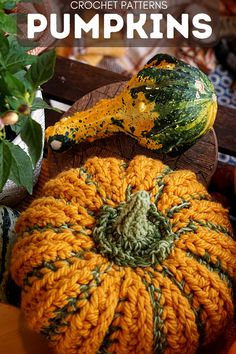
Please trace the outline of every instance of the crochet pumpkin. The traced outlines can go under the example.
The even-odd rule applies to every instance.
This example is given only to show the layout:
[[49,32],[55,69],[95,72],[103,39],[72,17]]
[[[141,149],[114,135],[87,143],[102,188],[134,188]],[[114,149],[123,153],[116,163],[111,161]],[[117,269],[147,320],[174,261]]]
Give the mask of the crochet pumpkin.
[[22,289],[22,308],[31,327],[47,336],[58,354],[107,354],[194,353],[198,345],[210,342],[224,327],[228,318],[233,315],[232,284],[236,263],[236,248],[226,210],[218,203],[211,201],[206,189],[197,181],[194,173],[189,171],[173,171],[161,162],[138,155],[128,164],[116,158],[93,158],[88,160],[83,167],[63,172],[45,185],[42,198],[36,200],[21,216],[17,224],[19,239],[14,248],[12,259],[12,276]]

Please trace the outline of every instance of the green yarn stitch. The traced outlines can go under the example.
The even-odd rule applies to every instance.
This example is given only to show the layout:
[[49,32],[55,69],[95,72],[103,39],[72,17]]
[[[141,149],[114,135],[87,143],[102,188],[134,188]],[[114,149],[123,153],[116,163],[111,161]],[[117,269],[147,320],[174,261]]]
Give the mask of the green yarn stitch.
[[[61,328],[69,325],[69,321],[68,323],[67,317],[75,313],[79,313],[81,309],[78,305],[80,301],[89,300],[92,295],[91,289],[95,287],[100,286],[103,280],[101,280],[101,275],[109,273],[112,268],[112,264],[110,262],[107,267],[104,271],[99,270],[105,263],[94,268],[91,273],[93,277],[89,284],[85,284],[80,286],[80,292],[77,297],[72,297],[67,300],[67,304],[64,307],[56,309],[54,312],[55,313],[55,317],[49,319],[49,325],[42,328],[40,332],[48,338],[48,339],[53,340],[53,336],[57,335],[57,334],[61,333]],[[81,293],[83,295],[81,298]]]
[[172,230],[171,225],[167,217],[164,216],[150,200],[150,196],[148,192],[141,190],[132,195],[126,203],[120,203],[117,208],[113,208],[107,205],[103,207],[98,218],[97,224],[93,232],[93,237],[99,252],[118,265],[136,267],[144,267],[159,264],[168,256],[174,246],[174,241],[177,236]]
[[[147,290],[148,290],[150,298],[153,308],[153,322],[154,326],[153,330],[154,338],[154,345],[153,352],[156,353],[160,354],[164,353],[164,352],[166,345],[166,336],[163,330],[164,321],[161,318],[161,317],[163,313],[163,306],[160,301],[161,299],[162,293],[162,289],[160,288],[156,288],[153,284],[151,279],[151,283],[146,280],[142,279],[142,280],[145,285]],[[147,272],[152,280],[153,274],[151,272]]]
[[71,252],[71,256],[68,258],[59,258],[59,256],[56,260],[47,262],[43,262],[38,266],[36,267],[31,271],[27,273],[23,281],[25,286],[32,286],[32,282],[31,284],[30,279],[32,277],[38,277],[36,278],[41,279],[45,276],[45,272],[42,272],[43,269],[46,268],[54,272],[58,271],[58,269],[55,265],[54,262],[58,261],[62,261],[66,263],[70,266],[71,265],[73,265],[73,258],[84,259],[84,254],[87,252],[94,252],[95,254],[96,250],[93,248],[89,249],[83,249],[82,251],[78,252]]
[[199,338],[199,343],[203,343],[205,336],[205,323],[202,321],[201,316],[202,310],[201,305],[196,310],[193,306],[193,299],[194,295],[192,292],[188,294],[184,291],[185,279],[184,282],[182,282],[178,281],[174,275],[167,266],[164,266],[163,269],[162,274],[164,277],[168,277],[179,289],[180,290],[182,295],[187,299],[193,312],[195,316],[197,328],[198,328]]
[[195,259],[198,263],[202,264],[207,267],[208,270],[212,272],[215,272],[220,278],[221,279],[226,282],[229,289],[233,289],[233,280],[231,276],[229,275],[227,271],[222,269],[220,260],[219,260],[217,256],[217,263],[215,264],[210,260],[210,256],[208,252],[204,252],[206,253],[202,256],[197,255],[190,251],[189,251],[185,254],[190,258]]
[[222,233],[228,236],[233,237],[232,232],[225,227],[222,226],[209,221],[203,221],[194,219],[193,221],[197,224],[201,225],[199,226],[205,227],[209,230],[211,230]]

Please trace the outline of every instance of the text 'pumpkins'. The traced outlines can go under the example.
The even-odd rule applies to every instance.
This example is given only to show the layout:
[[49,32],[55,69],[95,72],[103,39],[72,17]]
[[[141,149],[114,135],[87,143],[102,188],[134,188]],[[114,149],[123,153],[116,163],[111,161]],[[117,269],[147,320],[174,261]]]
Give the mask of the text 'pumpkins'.
[[63,118],[53,126],[46,129],[46,138],[52,149],[60,151],[66,150],[74,143],[78,143],[106,137],[118,132],[124,132],[137,140],[142,145],[148,148],[163,153],[171,152],[179,153],[192,145],[213,126],[217,109],[216,95],[213,85],[206,75],[198,69],[191,66],[171,56],[163,54],[158,54],[149,61],[138,74],[131,79],[124,90],[114,98],[101,100],[95,106],[88,110],[76,113],[70,117]]
[[137,155],[129,164],[114,158],[93,158],[88,160],[83,167],[64,172],[46,184],[43,191],[44,197],[37,200],[22,214],[16,226],[19,238],[13,250],[11,270],[14,279],[22,289],[22,307],[31,328],[46,335],[58,354],[90,354],[97,353],[132,354],[171,353],[175,354],[194,353],[199,345],[210,342],[221,332],[228,319],[233,316],[232,285],[236,263],[236,248],[226,210],[219,204],[212,201],[205,188],[197,181],[194,173],[189,171],[173,171],[159,161]]

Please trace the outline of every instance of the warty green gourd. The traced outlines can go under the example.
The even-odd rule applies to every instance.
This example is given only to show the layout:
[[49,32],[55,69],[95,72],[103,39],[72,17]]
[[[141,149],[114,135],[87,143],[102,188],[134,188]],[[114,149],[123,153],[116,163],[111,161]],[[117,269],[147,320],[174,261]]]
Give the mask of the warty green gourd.
[[53,126],[46,128],[46,139],[53,150],[64,151],[74,144],[87,141],[91,142],[97,139],[107,137],[119,132],[123,132],[136,139],[143,146],[161,153],[180,152],[191,146],[213,126],[217,110],[217,101],[214,86],[205,74],[198,69],[169,55],[163,54],[157,54],[139,71],[137,75],[133,76],[121,93],[113,98],[101,100],[93,107],[85,111],[77,112],[72,116],[63,118]]

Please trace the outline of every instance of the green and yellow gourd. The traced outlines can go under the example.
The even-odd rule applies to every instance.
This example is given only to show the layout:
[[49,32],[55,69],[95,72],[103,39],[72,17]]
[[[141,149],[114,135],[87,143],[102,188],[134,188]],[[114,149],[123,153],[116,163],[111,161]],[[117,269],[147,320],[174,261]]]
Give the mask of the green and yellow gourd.
[[184,150],[192,145],[213,126],[217,109],[217,101],[213,85],[206,75],[198,69],[191,66],[171,56],[164,54],[156,54],[139,72],[136,76],[132,77],[122,92],[114,98],[101,100],[92,108],[82,112],[78,112],[70,117],[63,118],[53,126],[46,129],[46,139],[53,150],[65,150],[73,144],[88,141],[93,141],[99,138],[107,137],[118,132],[123,132],[138,140],[140,144],[150,149],[160,152],[176,152]]

